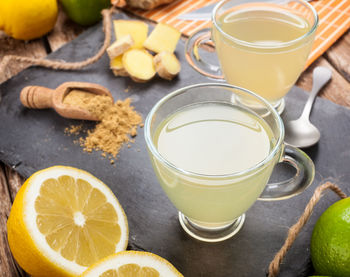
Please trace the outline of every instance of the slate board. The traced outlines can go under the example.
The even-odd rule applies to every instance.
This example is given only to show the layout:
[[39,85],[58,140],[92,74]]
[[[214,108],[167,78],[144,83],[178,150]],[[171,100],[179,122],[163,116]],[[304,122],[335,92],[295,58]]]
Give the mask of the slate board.
[[[56,71],[34,67],[29,68],[0,86],[0,159],[17,170],[22,175],[27,177],[37,170],[54,165],[69,165],[87,170],[109,185],[120,201],[128,217],[130,230],[129,249],[147,250],[166,258],[187,277],[265,276],[268,265],[285,240],[288,228],[296,222],[316,187],[327,180],[335,181],[349,195],[350,127],[350,110],[323,99],[317,99],[311,119],[321,130],[322,136],[320,143],[306,151],[314,161],[317,173],[313,184],[302,194],[289,200],[273,202],[257,202],[247,213],[246,221],[241,231],[232,239],[219,243],[210,244],[197,241],[191,238],[181,229],[177,216],[177,212],[161,189],[150,164],[142,129],[131,148],[123,148],[114,167],[97,152],[89,154],[83,152],[80,146],[73,143],[74,137],[64,135],[64,129],[72,124],[81,122],[62,118],[51,110],[30,110],[21,106],[19,99],[19,94],[22,88],[29,85],[40,85],[54,88],[66,81],[85,81],[98,83],[110,89],[115,99],[133,98],[135,108],[145,117],[155,103],[166,94],[178,88],[191,84],[211,81],[197,73],[188,66],[184,58],[184,42],[179,42],[176,52],[181,61],[182,69],[180,76],[172,82],[165,81],[158,78],[149,83],[137,84],[126,78],[116,78],[108,68],[109,58],[105,55],[100,61],[84,70],[72,72]],[[319,203],[310,221],[304,228],[285,259],[280,276],[309,276],[313,271],[309,256],[309,242],[312,229],[317,217],[332,203],[338,198],[329,192]],[[79,61],[96,52],[103,40],[100,23],[90,28],[76,39],[48,57],[52,58]],[[287,108],[283,118],[296,118],[300,113],[307,96],[301,89],[294,87],[287,96]],[[84,123],[85,128],[92,128],[94,124]],[[128,17],[119,13],[116,17]]]

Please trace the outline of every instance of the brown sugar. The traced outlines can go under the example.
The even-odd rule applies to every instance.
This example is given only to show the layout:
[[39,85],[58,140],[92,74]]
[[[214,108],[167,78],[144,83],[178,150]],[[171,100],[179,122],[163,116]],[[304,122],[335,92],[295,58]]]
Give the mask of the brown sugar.
[[[88,110],[96,115],[101,121],[97,123],[94,129],[87,132],[86,137],[81,137],[79,141],[80,145],[84,148],[84,151],[91,152],[94,150],[100,150],[104,152],[101,156],[106,156],[106,153],[110,154],[114,157],[116,157],[124,143],[133,143],[135,140],[130,138],[137,136],[137,127],[143,125],[141,115],[135,111],[131,105],[131,99],[129,98],[123,101],[119,100],[114,103],[110,97],[106,96],[97,95],[77,90],[72,90],[65,98],[63,102],[69,105],[75,105]],[[75,130],[72,125],[69,130]],[[113,159],[110,164],[114,163]]]
[[72,125],[66,128],[64,129],[66,130],[64,130],[66,134],[70,135],[75,134],[73,135],[77,135],[81,132],[83,125],[81,124],[79,125]]
[[79,107],[84,108],[84,104],[85,106],[90,100],[96,96],[98,95],[81,90],[73,89],[75,90],[72,90],[65,96],[63,100],[63,104],[74,106],[78,106]]
[[97,124],[94,130],[88,132],[87,137],[81,141],[81,145],[84,146],[84,150],[90,152],[94,149],[97,150],[101,150],[110,154],[115,157],[124,143],[132,142],[129,136],[133,137],[137,135],[137,128],[142,122],[142,117],[136,112],[131,105],[130,107],[131,99],[129,98],[123,101],[119,100],[103,112],[101,117],[101,122]]
[[99,119],[103,115],[104,111],[113,105],[113,100],[111,97],[104,95],[99,95],[80,90],[72,90],[65,96],[63,100],[63,104],[74,106],[87,110],[98,117]]

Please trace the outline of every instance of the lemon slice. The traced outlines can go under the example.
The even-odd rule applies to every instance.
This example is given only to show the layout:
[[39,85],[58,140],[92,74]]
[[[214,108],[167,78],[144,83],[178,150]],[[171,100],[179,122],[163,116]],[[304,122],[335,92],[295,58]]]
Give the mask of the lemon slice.
[[118,201],[110,189],[101,181],[85,171],[70,167],[56,166],[36,172],[26,181],[18,193],[14,202],[7,225],[8,229],[8,239],[11,250],[16,260],[23,269],[33,276],[77,276],[87,269],[90,265],[107,256],[126,249],[128,241],[128,228],[127,219],[123,210]]
[[82,274],[82,277],[183,277],[183,275],[171,264],[166,260],[154,254],[148,252],[132,251],[123,251],[105,258],[92,266]]

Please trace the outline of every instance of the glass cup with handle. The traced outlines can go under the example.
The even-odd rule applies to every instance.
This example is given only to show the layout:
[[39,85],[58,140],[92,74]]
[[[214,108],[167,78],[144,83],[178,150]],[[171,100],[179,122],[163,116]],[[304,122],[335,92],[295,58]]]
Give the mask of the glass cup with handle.
[[[245,88],[255,92],[269,101],[281,115],[286,103],[283,98],[294,84],[304,68],[313,43],[318,23],[318,15],[314,8],[304,0],[265,0],[261,1],[253,0],[225,0],[218,3],[212,11],[212,28],[199,30],[190,37],[185,45],[186,57],[191,66],[202,74],[212,78],[220,79],[224,78],[230,84]],[[209,64],[200,57],[199,49],[213,50],[214,48],[219,59],[220,67]],[[200,47],[203,43],[208,47]]]
[[[153,167],[160,184],[170,200],[179,211],[179,220],[184,230],[194,238],[204,241],[212,242],[224,240],[236,234],[242,226],[245,218],[244,214],[257,199],[270,201],[289,198],[300,193],[312,183],[314,176],[314,165],[310,158],[301,150],[283,144],[284,130],[282,121],[276,110],[263,98],[247,90],[227,84],[208,83],[194,85],[177,90],[164,97],[152,109],[145,120],[145,139]],[[295,176],[279,183],[267,184],[276,163],[287,163],[296,169]]]

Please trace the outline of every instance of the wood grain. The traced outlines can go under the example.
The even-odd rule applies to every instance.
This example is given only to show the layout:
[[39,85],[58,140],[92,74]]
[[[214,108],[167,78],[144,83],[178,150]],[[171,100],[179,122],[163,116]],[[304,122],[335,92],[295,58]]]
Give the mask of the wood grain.
[[85,28],[77,24],[70,20],[64,12],[61,6],[59,6],[59,12],[56,24],[53,30],[47,35],[47,39],[51,48],[52,51],[55,51],[63,45],[77,37]]
[[[30,66],[30,64],[20,63],[13,63],[8,59],[7,55],[18,55],[36,58],[45,58],[49,52],[56,50],[79,35],[84,29],[84,28],[76,24],[67,18],[61,7],[60,8],[57,21],[53,30],[46,36],[40,39],[28,41],[23,41],[14,39],[8,36],[3,32],[0,31],[0,84]],[[51,51],[47,51],[45,46],[48,41],[49,47]]]
[[[350,30],[348,30],[348,32],[339,39],[325,54],[326,59],[328,60],[347,81],[350,82]],[[350,93],[350,91],[347,92]]]
[[13,202],[18,191],[21,187],[24,182],[24,180],[16,171],[12,169],[8,166],[5,166],[5,173],[6,179],[8,183],[10,198],[11,198],[11,202]]
[[[0,162],[0,212],[3,212],[6,217],[8,216],[12,202],[10,196],[8,188],[8,184],[6,178],[4,165]],[[0,229],[2,226],[3,225],[0,225]]]
[[343,106],[350,107],[350,84],[323,56],[314,62],[300,77],[296,85],[302,88],[306,91],[311,91],[312,85],[312,75],[313,69],[317,66],[323,66],[327,67],[332,70],[332,79],[319,94],[321,97]]
[[[9,168],[0,163],[0,234],[1,238],[0,243],[0,268],[1,276],[7,277],[14,277],[27,276],[22,269],[18,266],[13,257],[10,250],[7,239],[7,230],[6,225],[7,221],[10,211],[12,203],[11,199],[11,195],[9,191],[9,187],[14,182],[9,182],[6,177],[6,172]],[[13,176],[17,175],[19,177],[15,177],[16,181],[21,181],[21,179],[17,173],[16,174],[12,174]]]
[[14,76],[29,66],[29,64],[21,63],[23,64],[13,63],[5,56],[13,54],[14,55],[21,55],[30,57],[41,58],[45,57],[47,54],[44,46],[43,45],[42,39],[33,40],[28,42],[14,39],[9,37],[4,33],[0,31],[0,83],[1,83]]

